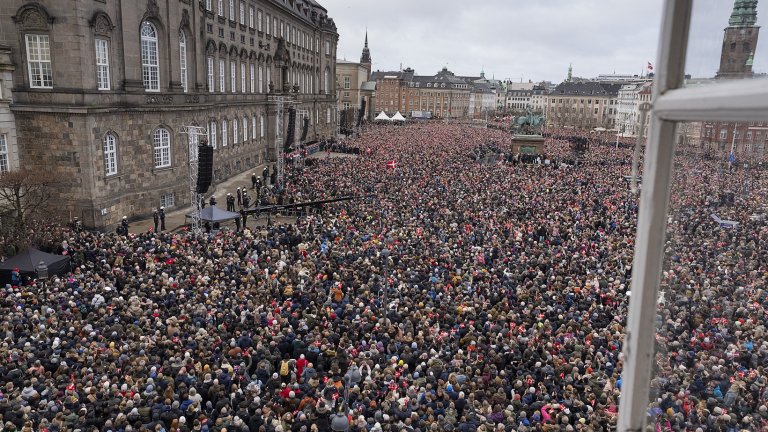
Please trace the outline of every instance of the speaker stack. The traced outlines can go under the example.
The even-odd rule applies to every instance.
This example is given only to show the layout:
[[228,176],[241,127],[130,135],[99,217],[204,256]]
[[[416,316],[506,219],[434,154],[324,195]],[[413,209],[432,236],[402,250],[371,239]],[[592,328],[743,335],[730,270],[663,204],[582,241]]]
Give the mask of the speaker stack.
[[302,143],[306,141],[306,139],[308,132],[309,122],[309,118],[304,116],[303,121],[303,126],[301,140],[300,140]]
[[211,185],[212,181],[213,155],[213,147],[204,144],[198,145],[198,167],[197,184],[196,189],[198,194],[205,194]]
[[357,122],[357,123],[358,128],[361,124],[365,114],[366,108],[366,101],[367,100],[363,99],[361,104],[361,108],[359,110]]
[[288,149],[293,145],[295,137],[296,109],[292,107],[289,109],[288,130],[286,135],[285,148]]

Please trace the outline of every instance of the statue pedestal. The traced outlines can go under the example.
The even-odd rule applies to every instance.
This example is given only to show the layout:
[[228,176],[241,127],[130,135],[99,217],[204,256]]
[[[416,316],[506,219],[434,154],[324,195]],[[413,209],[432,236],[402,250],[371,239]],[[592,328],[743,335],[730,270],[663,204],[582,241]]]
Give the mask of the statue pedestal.
[[512,153],[529,154],[544,154],[544,147],[545,137],[538,135],[518,135],[514,134],[512,139],[512,143],[511,147]]

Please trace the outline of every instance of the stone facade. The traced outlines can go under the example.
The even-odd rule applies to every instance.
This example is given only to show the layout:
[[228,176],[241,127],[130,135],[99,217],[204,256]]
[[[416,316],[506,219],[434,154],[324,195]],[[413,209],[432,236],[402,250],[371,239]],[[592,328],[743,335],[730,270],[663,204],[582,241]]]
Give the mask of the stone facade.
[[372,74],[370,80],[376,82],[375,112],[383,111],[391,116],[399,110],[403,116],[408,116],[414,111],[426,111],[432,113],[433,118],[461,118],[469,116],[469,106],[471,90],[469,84],[444,67],[434,75],[428,76],[415,75],[413,69],[408,68],[400,72],[385,72],[377,71]]
[[0,171],[18,169],[19,163],[17,140],[17,134],[14,116],[10,109],[10,105],[12,101],[13,77],[13,73],[15,68],[11,60],[12,52],[9,46],[0,44]]
[[[17,129],[20,167],[56,171],[70,180],[61,187],[61,207],[66,217],[79,216],[88,227],[109,228],[125,215],[131,218],[146,216],[163,203],[184,207],[189,201],[188,159],[189,138],[182,127],[193,125],[208,128],[209,141],[214,146],[214,184],[274,158],[277,104],[272,96],[288,96],[300,114],[311,119],[307,140],[334,136],[336,128],[335,62],[338,33],[325,8],[310,0],[130,0],[105,1],[11,0],[0,5],[0,43],[10,46],[13,78],[13,111]],[[50,61],[37,55],[50,47]],[[297,138],[301,122],[296,122]]]

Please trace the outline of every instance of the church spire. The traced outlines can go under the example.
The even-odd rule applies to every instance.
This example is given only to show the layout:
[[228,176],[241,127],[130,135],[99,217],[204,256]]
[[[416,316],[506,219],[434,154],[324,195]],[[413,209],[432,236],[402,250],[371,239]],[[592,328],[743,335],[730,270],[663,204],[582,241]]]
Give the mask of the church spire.
[[368,38],[367,29],[366,29],[364,46],[361,57],[360,62],[362,64],[366,64],[370,66],[372,64],[369,47],[368,46]]
[[572,64],[569,64],[567,79],[568,82],[572,81]]
[[747,27],[756,25],[757,17],[757,0],[735,0],[733,10],[729,20],[729,27]]

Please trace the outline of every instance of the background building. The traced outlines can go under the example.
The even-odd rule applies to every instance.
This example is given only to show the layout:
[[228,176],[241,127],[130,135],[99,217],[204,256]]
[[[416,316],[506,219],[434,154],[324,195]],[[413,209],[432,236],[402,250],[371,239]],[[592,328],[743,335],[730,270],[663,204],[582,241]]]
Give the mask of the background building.
[[[359,110],[365,101],[366,115],[367,118],[371,118],[370,115],[374,112],[371,102],[372,92],[365,84],[370,80],[372,62],[370,52],[368,45],[368,38],[366,33],[364,46],[360,62],[353,62],[337,59],[336,64],[336,77],[339,95],[338,93],[339,112],[344,113],[348,113],[353,112],[352,121],[356,123]],[[344,124],[345,117],[341,116],[342,129],[346,126]]]
[[617,111],[618,91],[622,85],[616,84],[607,84],[590,81],[584,82],[566,81],[557,86],[552,92],[545,97],[547,125],[551,127],[574,127],[586,129],[601,127],[608,129],[613,128]]
[[371,81],[376,81],[375,113],[383,111],[391,116],[399,111],[406,117],[414,111],[424,111],[431,112],[434,118],[457,118],[469,116],[470,90],[470,85],[445,67],[433,76],[416,76],[413,69],[408,68],[399,72],[384,72],[378,71],[372,74]]
[[10,105],[12,101],[13,75],[15,68],[12,59],[12,51],[10,47],[6,45],[0,44],[0,173],[19,168],[16,126],[14,116],[10,109]]
[[[41,0],[37,1],[7,0],[0,9],[0,43],[10,46],[13,69],[13,112],[17,127],[19,164],[22,168],[53,171],[70,180],[61,192],[61,211],[81,218],[87,226],[104,227],[117,223],[122,216],[145,216],[157,207],[185,206],[189,194],[187,170],[189,137],[180,132],[187,124],[208,127],[209,143],[215,148],[214,184],[274,157],[276,103],[269,101],[269,94],[291,95],[300,116],[310,118],[309,138],[333,137],[336,129],[336,104],[334,86],[337,30],[327,11],[313,0],[213,0],[145,1]],[[302,122],[296,120],[297,136]]]

